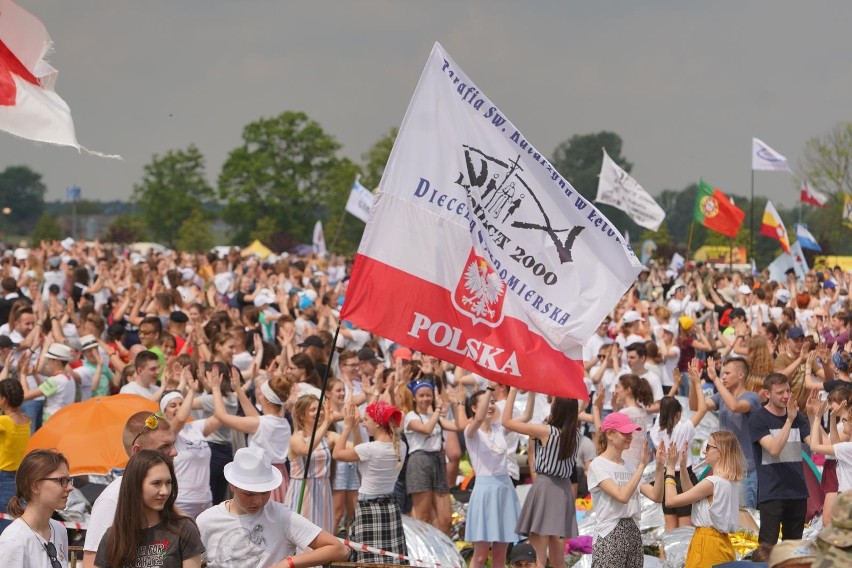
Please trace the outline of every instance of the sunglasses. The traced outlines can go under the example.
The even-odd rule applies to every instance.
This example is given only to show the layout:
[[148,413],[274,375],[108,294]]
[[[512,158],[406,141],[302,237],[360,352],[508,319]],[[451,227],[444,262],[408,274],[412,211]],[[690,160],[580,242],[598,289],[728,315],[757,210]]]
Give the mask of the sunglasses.
[[132,441],[131,446],[132,447],[140,437],[144,434],[146,430],[157,430],[161,419],[163,420],[166,418],[164,414],[160,412],[155,412],[147,417],[142,428]]
[[67,489],[69,486],[74,487],[74,478],[66,476],[64,477],[60,477],[52,478],[54,477],[42,478],[38,479],[38,481],[49,480],[58,483],[63,489]]
[[62,568],[62,565],[57,558],[57,551],[55,546],[52,542],[48,542],[43,545],[48,556],[51,564],[51,568]]

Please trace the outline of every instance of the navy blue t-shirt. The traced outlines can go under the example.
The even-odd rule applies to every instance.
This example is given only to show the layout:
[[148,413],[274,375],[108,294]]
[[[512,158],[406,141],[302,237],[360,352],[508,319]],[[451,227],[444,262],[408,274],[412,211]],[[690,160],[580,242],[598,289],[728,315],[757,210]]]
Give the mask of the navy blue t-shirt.
[[803,468],[802,452],[804,447],[804,439],[810,435],[810,423],[799,411],[792,423],[788,440],[777,458],[766,452],[758,441],[766,435],[778,436],[786,421],[786,416],[776,416],[763,407],[751,415],[749,422],[755,462],[757,466],[758,488],[758,502],[787,499],[807,499],[808,493]]

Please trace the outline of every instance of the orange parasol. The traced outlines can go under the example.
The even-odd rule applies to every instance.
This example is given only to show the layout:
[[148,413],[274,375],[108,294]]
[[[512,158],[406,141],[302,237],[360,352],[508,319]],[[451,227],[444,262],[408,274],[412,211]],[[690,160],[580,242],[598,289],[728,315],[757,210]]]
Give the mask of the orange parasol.
[[127,419],[135,413],[143,411],[154,412],[159,410],[157,403],[130,393],[104,397],[95,397],[87,401],[69,405],[52,416],[31,438],[27,450],[40,449],[55,449],[63,453],[70,463],[70,475],[106,474],[115,468],[124,468],[128,459],[122,443],[122,432]]

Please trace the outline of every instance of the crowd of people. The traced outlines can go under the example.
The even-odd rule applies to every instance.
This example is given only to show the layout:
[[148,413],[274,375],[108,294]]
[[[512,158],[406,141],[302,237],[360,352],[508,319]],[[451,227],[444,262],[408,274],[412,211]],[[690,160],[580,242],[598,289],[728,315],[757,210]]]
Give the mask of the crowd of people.
[[[25,451],[30,436],[73,402],[121,393],[149,398],[161,411],[134,414],[125,425],[122,442],[130,459],[125,470],[95,501],[84,545],[84,566],[115,567],[168,559],[166,566],[312,566],[350,557],[357,562],[400,563],[391,557],[343,548],[335,535],[394,553],[407,553],[401,515],[411,515],[450,535],[452,518],[450,490],[460,480],[460,462],[466,453],[476,475],[466,513],[465,538],[474,544],[471,566],[505,567],[507,559],[547,566],[564,566],[566,540],[578,535],[574,498],[590,493],[595,513],[593,566],[641,566],[640,495],[662,504],[666,527],[696,526],[686,565],[709,566],[735,558],[728,534],[738,528],[740,506],[760,510],[759,542],[764,550],[781,540],[801,540],[809,512],[804,459],[822,455],[823,524],[832,525],[835,501],[852,483],[852,428],[844,428],[852,401],[849,275],[836,267],[774,282],[765,274],[744,274],[699,264],[677,271],[654,265],[644,271],[582,350],[589,401],[568,400],[509,388],[338,320],[351,266],[343,258],[244,257],[235,249],[225,256],[153,252],[147,256],[69,240],[12,251],[0,260],[0,511],[15,519],[0,536],[0,552],[34,559],[30,565],[56,568],[69,558],[66,532],[50,518],[53,510],[62,509],[73,484],[65,457],[52,450]],[[718,415],[719,428],[704,441],[695,432],[709,412]],[[522,507],[514,486],[526,482],[532,484]],[[643,479],[645,465],[654,460],[654,480]]]

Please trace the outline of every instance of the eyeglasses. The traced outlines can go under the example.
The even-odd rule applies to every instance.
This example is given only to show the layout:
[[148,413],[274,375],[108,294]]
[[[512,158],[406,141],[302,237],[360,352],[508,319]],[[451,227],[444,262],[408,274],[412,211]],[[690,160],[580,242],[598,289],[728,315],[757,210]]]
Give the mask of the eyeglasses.
[[148,416],[145,421],[143,427],[132,441],[131,448],[139,438],[145,433],[146,429],[151,430],[157,430],[159,426],[159,421],[166,418],[164,414],[160,412],[155,412]]
[[58,561],[57,556],[57,551],[55,546],[51,541],[46,543],[42,543],[48,556],[51,564],[51,568],[62,568],[62,564]]
[[706,449],[714,449],[718,450],[718,447],[710,444],[707,444],[706,447]]
[[49,480],[58,483],[63,489],[67,489],[69,486],[74,487],[74,478],[66,476],[64,477],[59,477],[53,478],[51,477],[38,479],[38,481]]

